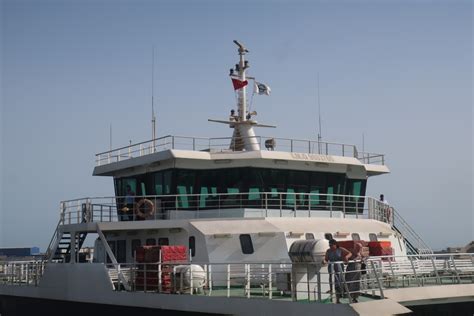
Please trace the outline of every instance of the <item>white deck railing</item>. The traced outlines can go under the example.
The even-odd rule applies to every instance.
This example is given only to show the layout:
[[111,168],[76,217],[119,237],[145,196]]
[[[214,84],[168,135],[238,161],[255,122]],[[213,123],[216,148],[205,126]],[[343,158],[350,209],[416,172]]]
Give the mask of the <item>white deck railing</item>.
[[[96,165],[99,166],[111,163],[152,154],[158,152],[171,149],[218,152],[223,151],[233,151],[234,149],[229,147],[232,139],[231,137],[210,138],[179,136],[168,135],[157,139],[142,142],[96,154]],[[296,153],[327,155],[331,155],[356,158],[365,164],[376,164],[385,165],[384,155],[380,154],[364,152],[359,152],[354,145],[331,142],[325,142],[313,140],[295,139],[279,138],[260,136],[256,136],[254,141],[260,144],[260,148],[264,151],[266,142],[272,139],[275,146],[267,149]]]
[[[302,263],[283,262],[207,263],[192,262],[168,263],[136,263],[106,264],[115,291],[123,291],[127,288],[134,292],[147,292],[209,296],[253,298],[276,300],[277,299],[310,302],[334,302],[337,290],[342,295],[341,303],[350,303],[349,299],[360,295],[370,299],[385,298],[384,290],[405,287],[441,286],[451,284],[474,284],[474,253],[457,253],[419,256],[391,256],[371,257],[365,260],[365,269],[357,264],[360,262],[353,262],[348,266],[342,262],[330,263],[328,267],[320,262]],[[46,262],[34,262],[0,262],[0,284],[8,285],[39,286]],[[117,278],[120,272],[125,278]],[[75,263],[86,265],[91,263]]]
[[132,220],[161,220],[187,218],[219,218],[242,217],[326,217],[375,219],[387,223],[393,223],[393,214],[391,207],[382,203],[371,197],[329,194],[298,193],[266,192],[248,192],[244,193],[168,195],[134,196],[133,208],[126,204],[126,196],[112,197],[99,197],[78,199],[60,202],[60,224],[75,224],[87,222],[108,222]]

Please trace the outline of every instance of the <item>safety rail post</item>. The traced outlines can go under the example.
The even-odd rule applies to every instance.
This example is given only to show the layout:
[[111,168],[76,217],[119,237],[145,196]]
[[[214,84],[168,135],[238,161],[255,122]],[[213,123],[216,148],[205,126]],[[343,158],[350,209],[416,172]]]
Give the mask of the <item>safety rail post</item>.
[[320,303],[322,301],[321,288],[321,275],[319,270],[316,275],[317,279],[317,299]]
[[268,267],[268,276],[269,280],[268,284],[269,296],[270,301],[272,298],[272,263],[270,263]]
[[293,139],[291,139],[290,142],[290,152],[293,152]]
[[280,201],[279,200],[280,204],[280,217],[282,217],[282,209],[283,207],[282,202],[283,204],[282,197],[282,193],[279,193]]
[[306,263],[306,280],[307,286],[306,286],[308,302],[310,302],[311,299],[310,298],[311,289],[310,288],[310,283],[309,274],[310,276],[309,269],[309,264],[311,263]]
[[230,264],[227,264],[227,297],[230,297]]
[[[307,193],[309,194],[305,194],[304,196],[307,197],[308,207],[308,217],[311,217],[311,200],[310,202],[311,193]],[[304,201],[304,198],[303,199]]]
[[250,298],[251,287],[250,280],[250,264],[247,264],[245,265],[247,273],[246,278],[247,276],[246,289],[246,294],[247,298]]
[[81,211],[81,204],[79,200],[77,203],[76,218],[76,223],[80,223]]
[[290,193],[293,194],[293,202],[294,216],[296,219],[297,215],[297,200],[296,200],[297,198],[296,193]]
[[420,280],[417,275],[415,266],[414,265],[413,261],[413,257],[409,257],[409,260],[411,264],[415,279],[416,279],[419,286],[422,286],[422,282],[420,282]]
[[436,266],[433,256],[430,256],[430,257],[433,267],[435,273],[436,279],[437,284],[441,284],[441,280],[437,269]]
[[[117,291],[120,291],[121,287],[121,281],[119,277],[117,279]],[[119,264],[118,263],[116,267],[118,275],[120,275],[121,271],[121,265]]]
[[265,211],[265,217],[268,217],[268,193],[266,192],[264,193]]
[[455,274],[459,284],[461,283],[461,281],[458,269],[457,269],[454,258],[451,254],[450,259],[452,262],[454,269]]
[[160,254],[160,260],[158,264],[158,292],[161,292],[162,288],[162,270],[161,255],[161,251]]
[[207,280],[208,284],[208,290],[209,296],[211,296],[213,288],[212,271],[212,265],[207,264],[208,272],[208,276]]
[[380,293],[380,296],[383,300],[385,297],[383,291],[382,284],[380,279],[376,270],[376,268],[374,264],[374,261],[370,261],[371,263],[372,269],[374,272],[375,277],[378,284],[379,289]]
[[193,295],[193,270],[192,270],[193,268],[191,263],[189,264],[190,272],[189,276],[190,280],[189,278],[190,290],[190,295]]
[[26,272],[26,285],[29,285],[29,281],[30,273],[29,275],[30,267],[31,263],[27,263]]
[[392,263],[392,260],[388,260],[390,269],[391,270],[392,278],[393,279],[395,283],[397,288],[398,288],[398,286],[397,282],[395,278],[395,275]]
[[343,196],[343,216],[345,219],[346,215],[346,196]]
[[36,287],[38,284],[38,264],[37,262],[34,266],[34,281]]

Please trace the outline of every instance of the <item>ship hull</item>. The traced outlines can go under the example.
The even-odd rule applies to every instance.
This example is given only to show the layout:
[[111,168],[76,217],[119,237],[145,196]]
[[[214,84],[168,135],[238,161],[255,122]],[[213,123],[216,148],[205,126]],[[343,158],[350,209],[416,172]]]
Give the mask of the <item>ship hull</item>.
[[[209,313],[190,312],[151,308],[132,307],[124,306],[67,301],[61,300],[41,299],[28,297],[8,296],[0,296],[0,316],[7,316],[40,315],[57,316],[61,316],[66,315],[70,316],[99,315],[113,315],[122,316],[138,315],[143,316],[152,315],[156,316],[157,314],[164,315],[193,316],[210,315]],[[216,315],[224,315],[222,314],[213,314]]]

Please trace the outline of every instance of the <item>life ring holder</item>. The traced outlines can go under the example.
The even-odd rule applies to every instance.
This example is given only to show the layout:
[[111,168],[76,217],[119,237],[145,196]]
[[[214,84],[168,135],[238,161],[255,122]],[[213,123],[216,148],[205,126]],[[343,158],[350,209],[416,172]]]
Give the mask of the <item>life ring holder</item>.
[[[135,205],[135,212],[138,218],[145,219],[154,215],[155,211],[154,205],[152,201],[148,199],[142,199],[137,203]],[[144,211],[141,210],[144,205]]]

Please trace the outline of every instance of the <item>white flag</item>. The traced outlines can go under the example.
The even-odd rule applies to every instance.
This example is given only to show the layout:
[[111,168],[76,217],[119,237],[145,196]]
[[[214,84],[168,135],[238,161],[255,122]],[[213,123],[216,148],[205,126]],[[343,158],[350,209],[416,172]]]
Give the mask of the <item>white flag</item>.
[[270,87],[268,85],[261,83],[255,81],[255,92],[260,95],[270,95],[271,91]]

